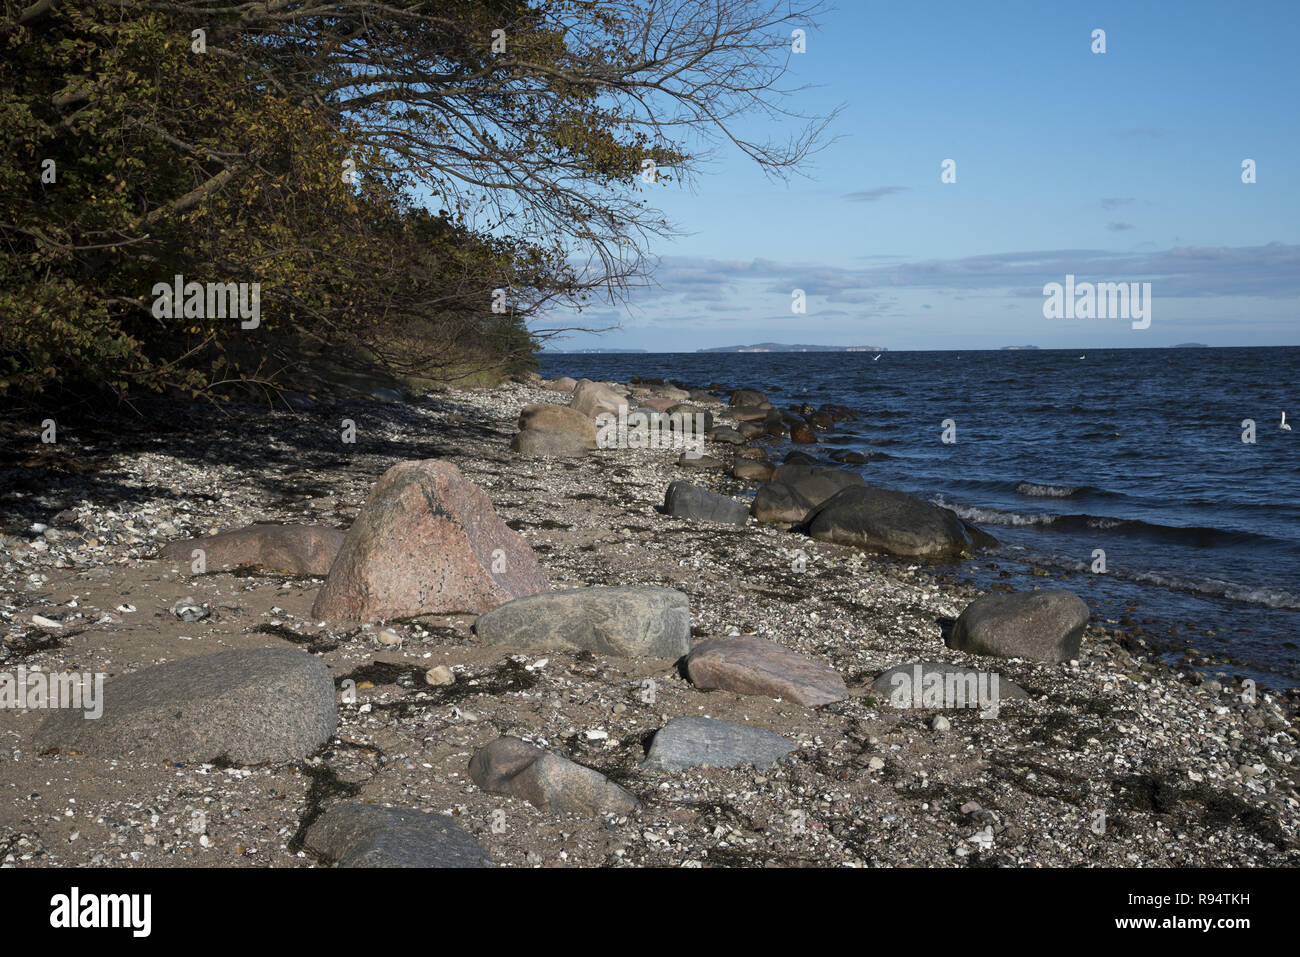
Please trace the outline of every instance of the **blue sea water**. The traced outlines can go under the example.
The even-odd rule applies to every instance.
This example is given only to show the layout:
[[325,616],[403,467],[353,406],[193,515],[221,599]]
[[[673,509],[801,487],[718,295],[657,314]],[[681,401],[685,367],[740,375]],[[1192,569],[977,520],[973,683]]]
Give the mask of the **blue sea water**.
[[[1300,348],[1184,348],[1071,352],[1052,350],[864,353],[551,354],[543,356],[541,374],[605,379],[664,378],[689,386],[758,387],[779,408],[837,402],[862,413],[803,451],[822,456],[838,447],[866,453],[872,461],[855,467],[872,484],[909,492],[946,505],[999,538],[999,548],[950,568],[984,587],[999,580],[1024,588],[1058,583],[1081,594],[1101,621],[1137,629],[1171,655],[1190,648],[1235,662],[1226,670],[1274,687],[1300,687]],[[1294,432],[1278,428],[1284,408],[1298,422]],[[947,418],[956,426],[955,444],[941,441]],[[1245,419],[1255,421],[1255,442],[1243,442]],[[1097,549],[1104,551],[1105,573],[1094,573]],[[771,450],[778,462],[786,446]]]

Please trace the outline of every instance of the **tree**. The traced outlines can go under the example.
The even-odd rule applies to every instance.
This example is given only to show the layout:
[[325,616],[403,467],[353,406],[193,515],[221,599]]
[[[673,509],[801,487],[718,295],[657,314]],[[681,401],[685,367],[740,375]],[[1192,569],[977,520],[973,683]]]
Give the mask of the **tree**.
[[[593,295],[619,296],[648,276],[651,242],[672,229],[646,199],[645,181],[690,180],[719,142],[741,150],[774,176],[796,168],[820,140],[825,123],[787,108],[789,91],[777,87],[788,66],[792,30],[812,27],[819,5],[764,0],[443,0],[234,2],[169,0],[45,0],[25,6],[7,2],[0,28],[0,115],[10,143],[0,167],[0,287],[2,387],[35,388],[66,377],[101,378],[117,387],[178,385],[197,392],[231,380],[264,377],[331,351],[411,373],[464,360],[506,368],[527,358],[535,346],[525,320],[554,304],[579,305]],[[251,331],[209,316],[162,320],[151,313],[149,289],[173,276],[261,285],[263,324]],[[746,132],[754,116],[795,124],[784,142],[756,141]],[[40,180],[47,159],[59,173],[54,183]]]

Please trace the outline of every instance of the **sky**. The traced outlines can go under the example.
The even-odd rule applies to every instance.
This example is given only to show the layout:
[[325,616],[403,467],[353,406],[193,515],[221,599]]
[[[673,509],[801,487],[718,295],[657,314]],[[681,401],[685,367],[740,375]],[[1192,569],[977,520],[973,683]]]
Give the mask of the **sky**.
[[[580,316],[555,312],[533,326],[619,327],[601,335],[578,333],[549,343],[557,349],[616,348],[672,352],[767,341],[912,349],[1156,347],[1194,341],[1219,346],[1300,344],[1300,2],[1058,3],[843,0],[807,32],[807,52],[793,56],[785,86],[810,85],[791,104],[808,112],[842,110],[828,131],[834,139],[789,183],[770,180],[739,150],[718,150],[688,189],[675,182],[641,187],[681,233],[649,247],[659,260],[654,287],[632,291],[626,304],[589,306]],[[1066,281],[1150,283],[1150,324],[1144,329],[1123,318],[1045,318],[1044,285]],[[745,130],[781,138],[788,132],[772,124]],[[956,182],[940,182],[944,160],[954,160]],[[793,290],[804,290],[806,312],[793,311]],[[1096,29],[1105,30],[1105,53],[1092,52]],[[1255,183],[1242,182],[1246,159],[1255,161]]]

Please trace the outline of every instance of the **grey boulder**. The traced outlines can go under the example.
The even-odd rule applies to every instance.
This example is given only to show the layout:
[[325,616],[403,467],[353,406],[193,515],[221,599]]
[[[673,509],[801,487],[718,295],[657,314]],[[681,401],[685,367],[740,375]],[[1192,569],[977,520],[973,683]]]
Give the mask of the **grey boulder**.
[[472,836],[463,830],[449,816],[404,809],[388,808],[358,803],[346,803],[332,807],[313,823],[307,832],[306,847],[335,861],[338,867],[431,868],[483,868],[492,866],[489,855]]
[[544,811],[594,816],[631,813],[641,805],[634,796],[596,771],[511,736],[502,736],[474,754],[469,765],[470,776],[478,786],[492,793],[516,796]]
[[678,770],[692,766],[729,767],[752,765],[759,768],[769,767],[798,747],[795,743],[764,729],[704,717],[691,716],[672,719],[656,733],[642,767],[655,770]]
[[1054,663],[1077,657],[1090,612],[1085,602],[1072,592],[1061,588],[1028,592],[991,594],[973,601],[959,616],[947,639],[948,647],[974,654],[1034,659]]
[[337,727],[335,686],[327,666],[316,657],[291,647],[227,651],[165,663],[113,678],[103,685],[103,716],[91,720],[80,710],[57,710],[44,721],[37,731],[38,746],[114,758],[132,755],[144,759],[203,763],[220,758],[246,765],[302,759],[328,740]]
[[865,486],[855,486],[843,489],[820,504],[803,521],[803,530],[817,540],[906,557],[949,558],[973,551],[975,543],[960,518],[950,510],[901,492]]
[[731,498],[681,481],[674,481],[668,486],[664,506],[665,513],[675,517],[743,526],[747,523],[749,509],[746,505]]
[[571,431],[553,428],[528,428],[514,435],[511,444],[511,450],[523,455],[535,457],[579,457],[587,455],[589,448],[587,440],[581,435]]
[[473,629],[484,643],[513,645],[534,650],[586,651],[623,657],[679,658],[689,650],[690,636],[689,600],[685,594],[672,589],[655,586],[634,585],[595,587],[539,594],[509,601],[477,617]]

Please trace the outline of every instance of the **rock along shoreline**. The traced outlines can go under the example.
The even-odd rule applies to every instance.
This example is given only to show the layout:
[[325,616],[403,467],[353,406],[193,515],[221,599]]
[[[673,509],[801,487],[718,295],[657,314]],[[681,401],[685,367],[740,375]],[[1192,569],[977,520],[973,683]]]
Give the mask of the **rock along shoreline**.
[[[91,730],[32,701],[0,708],[0,864],[7,866],[1214,866],[1295,865],[1300,859],[1297,734],[1293,699],[1175,670],[1131,652],[1059,591],[992,601],[917,562],[978,550],[983,533],[941,510],[888,491],[888,474],[848,480],[814,457],[837,409],[784,414],[755,389],[727,397],[660,383],[573,383],[571,379],[386,401],[321,399],[296,410],[169,408],[138,418],[65,423],[57,446],[39,446],[37,423],[17,423],[4,442],[32,457],[7,470],[0,575],[4,634],[0,677],[101,673],[108,720]],[[604,449],[590,428],[624,404],[706,424],[702,456],[626,442]],[[443,462],[382,496],[350,543],[344,537],[391,466]],[[253,525],[296,526],[254,544],[258,568],[239,564],[242,541],[202,540]],[[451,609],[429,604],[428,580],[463,584],[467,561],[486,573]],[[185,667],[193,688],[152,667],[242,651],[210,682],[202,660]],[[810,461],[766,462],[763,442],[792,439]],[[349,555],[347,577],[326,588],[322,548]],[[366,602],[395,577],[382,618],[367,620]],[[127,674],[130,711],[115,713],[114,679]],[[154,711],[165,706],[179,717],[160,735]],[[400,561],[382,551],[394,538],[404,542]]]

